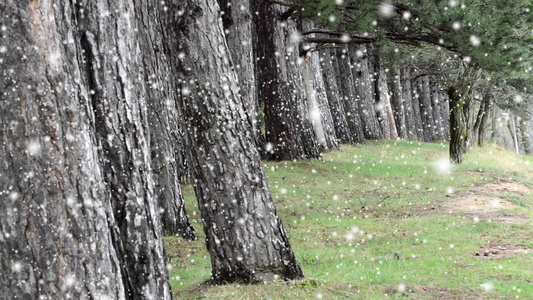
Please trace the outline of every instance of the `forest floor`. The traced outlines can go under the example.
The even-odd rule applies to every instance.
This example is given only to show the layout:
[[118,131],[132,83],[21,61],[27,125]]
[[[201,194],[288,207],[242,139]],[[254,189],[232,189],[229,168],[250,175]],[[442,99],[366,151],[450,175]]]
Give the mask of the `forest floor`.
[[461,166],[450,166],[447,162],[447,144],[391,141],[377,141],[355,147],[343,145],[342,150],[324,154],[323,159],[293,162],[264,162],[272,194],[280,216],[286,226],[293,249],[305,275],[305,279],[289,282],[272,282],[267,284],[211,286],[203,284],[210,276],[210,260],[204,244],[201,222],[192,187],[184,186],[187,208],[199,239],[190,243],[178,237],[166,237],[172,287],[177,299],[369,299],[398,298],[421,299],[533,299],[533,157],[521,156],[492,145],[471,150]]

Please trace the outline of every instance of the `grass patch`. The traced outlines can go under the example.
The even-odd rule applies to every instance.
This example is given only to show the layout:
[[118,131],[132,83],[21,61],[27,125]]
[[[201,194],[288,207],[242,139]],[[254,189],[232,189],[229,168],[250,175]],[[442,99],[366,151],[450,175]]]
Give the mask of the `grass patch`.
[[[204,245],[201,222],[192,187],[184,186],[188,211],[193,225],[200,236],[198,241],[188,242],[176,237],[166,237],[167,255],[171,264],[170,274],[173,291],[178,298],[257,299],[348,299],[352,298],[381,299],[385,297],[420,299],[451,298],[533,298],[533,268],[533,254],[526,249],[532,249],[533,186],[532,157],[519,156],[492,145],[471,149],[463,165],[450,167],[447,163],[448,144],[389,141],[376,141],[355,147],[343,145],[342,150],[324,154],[323,159],[292,162],[264,162],[272,194],[280,216],[286,226],[293,249],[306,277],[305,279],[291,282],[275,282],[264,285],[232,285],[208,287],[201,284],[210,277],[210,259]],[[503,184],[509,186],[520,183],[519,192],[504,189],[495,196],[515,204],[512,209],[495,210],[486,215],[476,212],[449,209],[444,203],[455,197],[468,197],[483,190],[483,186]],[[482,249],[502,249],[500,254],[514,247],[521,250],[512,255],[484,254]],[[522,222],[504,223],[505,215],[522,215]]]

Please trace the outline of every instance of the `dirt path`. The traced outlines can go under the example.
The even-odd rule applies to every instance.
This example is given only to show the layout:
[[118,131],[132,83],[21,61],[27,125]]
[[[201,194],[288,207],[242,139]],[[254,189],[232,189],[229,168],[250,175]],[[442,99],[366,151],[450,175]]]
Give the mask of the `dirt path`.
[[533,198],[531,194],[532,190],[525,184],[518,182],[513,182],[508,180],[503,182],[486,184],[476,187],[470,192],[452,197],[443,203],[442,209],[454,212],[460,212],[468,215],[477,220],[484,220],[510,224],[519,224],[529,221],[528,217],[519,213],[520,206],[513,202],[504,198],[507,195],[522,197]]

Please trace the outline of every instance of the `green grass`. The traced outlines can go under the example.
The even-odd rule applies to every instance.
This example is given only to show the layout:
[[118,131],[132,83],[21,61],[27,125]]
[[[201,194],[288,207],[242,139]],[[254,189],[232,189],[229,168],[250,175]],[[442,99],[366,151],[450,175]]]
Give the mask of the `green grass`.
[[[446,172],[444,163],[439,167],[440,158],[447,158],[447,145],[412,142],[378,141],[355,147],[344,146],[342,150],[324,154],[323,159],[293,162],[264,162],[272,194],[280,216],[286,226],[293,249],[307,278],[291,282],[274,282],[263,285],[232,285],[209,287],[201,284],[210,277],[210,260],[204,245],[201,223],[192,188],[184,186],[187,208],[196,231],[200,237],[198,241],[188,242],[176,237],[166,237],[172,288],[177,298],[192,299],[204,298],[227,299],[360,299],[400,298],[421,299],[488,298],[492,299],[533,298],[533,254],[525,253],[506,256],[475,256],[480,248],[492,245],[512,245],[533,249],[532,230],[533,225],[533,158],[514,154],[491,145],[474,149],[467,155],[465,163]],[[491,222],[481,216],[477,223],[468,212],[451,212],[441,208],[444,202],[467,193],[484,184],[501,182],[523,182],[532,188],[522,194],[503,193],[499,196],[513,202],[517,206],[501,213],[518,214],[530,219],[518,224]]]

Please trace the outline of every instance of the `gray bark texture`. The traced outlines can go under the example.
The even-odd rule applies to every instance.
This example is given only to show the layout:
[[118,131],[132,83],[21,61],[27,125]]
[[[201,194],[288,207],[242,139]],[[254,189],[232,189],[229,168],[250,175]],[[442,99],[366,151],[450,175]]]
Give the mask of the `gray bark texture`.
[[239,80],[240,93],[245,100],[246,107],[249,112],[251,125],[255,130],[255,143],[262,156],[266,157],[265,145],[266,141],[261,131],[259,119],[258,120],[259,107],[257,87],[257,82],[255,74],[255,55],[254,46],[255,42],[253,38],[254,27],[252,13],[252,5],[250,0],[218,0],[219,5],[223,13],[222,20],[227,42],[230,50],[232,60],[232,68],[236,73]]
[[406,124],[406,118],[404,101],[401,80],[401,74],[400,69],[394,68],[392,71],[392,76],[390,76],[389,86],[391,90],[391,104],[398,134],[401,139],[405,139],[408,138],[408,134]]
[[519,126],[521,134],[521,138],[523,143],[525,155],[531,155],[533,150],[531,141],[530,134],[528,131],[528,128],[526,119],[522,118],[520,118],[519,122]]
[[361,119],[358,106],[358,100],[356,96],[355,80],[352,68],[348,54],[348,48],[344,48],[342,49],[336,49],[337,59],[336,63],[337,73],[339,76],[339,86],[344,105],[344,109],[346,113],[346,119],[348,123],[352,138],[355,143],[362,143],[365,141],[365,137],[363,129],[363,125]]
[[[308,66],[309,75],[312,86],[311,87],[311,91],[306,91],[313,93],[317,103],[320,114],[319,119],[323,133],[325,150],[331,150],[339,148],[331,112],[330,112],[328,95],[326,90],[320,58],[319,51],[308,51],[306,57],[306,62]],[[312,23],[308,22],[304,22],[302,26],[304,30],[309,30],[314,27]],[[309,113],[312,119],[316,117],[311,110]],[[304,46],[313,48],[317,45],[310,44]],[[308,96],[308,102],[310,100]]]
[[[111,3],[78,1],[75,5],[67,1],[43,2],[9,1],[0,6],[2,23],[7,27],[2,39],[11,48],[2,59],[2,73],[0,83],[2,150],[0,154],[0,190],[11,199],[0,204],[0,219],[2,247],[0,261],[3,271],[0,276],[0,298],[96,298],[132,299],[147,298],[170,299],[171,295],[164,255],[161,224],[152,167],[147,104],[149,87],[142,76],[142,69],[140,49],[154,46],[141,39],[146,29],[139,25],[137,13],[144,12],[139,3],[131,1],[116,1]],[[128,16],[112,17],[116,11]]]
[[193,227],[189,224],[181,187],[181,180],[188,177],[185,155],[184,137],[179,128],[176,103],[177,97],[171,62],[172,58],[166,49],[166,38],[160,26],[165,25],[160,22],[165,19],[164,6],[159,4],[155,1],[137,1],[135,5],[135,13],[138,25],[143,34],[139,34],[139,44],[142,45],[140,71],[140,75],[146,84],[147,107],[152,165],[155,185],[155,195],[160,207],[161,218],[165,234],[172,235],[176,234],[190,240],[195,238]]
[[419,102],[419,94],[416,86],[416,82],[412,78],[412,71],[409,67],[404,70],[404,90],[406,97],[406,101],[409,100],[410,110],[409,109],[410,121],[410,126],[413,133],[413,139],[424,141],[424,130],[421,117]]
[[319,51],[323,78],[330,111],[338,142],[348,144],[352,144],[353,140],[347,120],[347,118],[338,83],[337,85],[338,77],[337,79],[338,74],[336,70],[337,59],[335,54],[335,50],[325,50],[323,51]]
[[184,124],[195,190],[203,221],[207,247],[211,257],[212,281],[218,283],[239,281],[250,282],[260,282],[276,278],[291,279],[303,276],[291,248],[284,228],[278,216],[269,191],[259,154],[255,149],[253,131],[250,125],[246,101],[239,93],[238,81],[228,59],[230,55],[218,13],[218,5],[214,0],[178,1],[174,7],[171,28],[180,28],[171,39],[177,43],[177,53],[185,53],[177,58],[177,69],[180,79],[180,88],[179,106],[184,118]]
[[369,67],[369,57],[371,54],[365,45],[348,45],[349,50],[350,62],[353,68],[352,72],[355,79],[356,99],[363,128],[364,135],[366,139],[374,140],[382,138],[380,127],[374,105],[375,100],[374,93],[374,88]]
[[423,137],[423,141],[428,142],[432,142],[436,140],[433,110],[432,101],[430,90],[429,76],[425,75],[418,77],[415,81],[416,88],[417,90],[418,102],[420,109],[420,116],[421,120]]
[[253,1],[254,21],[257,40],[256,48],[257,62],[257,76],[261,101],[264,105],[265,125],[267,144],[270,153],[269,158],[277,160],[286,160],[316,158],[320,158],[320,148],[311,123],[308,117],[304,84],[302,76],[302,67],[298,64],[299,54],[298,43],[294,38],[296,31],[296,22],[290,19],[281,21],[278,15],[283,11],[281,7],[260,1]]
[[387,74],[388,70],[384,69],[378,56],[374,55],[374,72],[375,76],[376,98],[376,110],[379,122],[382,129],[383,137],[386,139],[394,139],[398,138],[398,134],[393,113],[390,99],[391,95],[389,88]]

